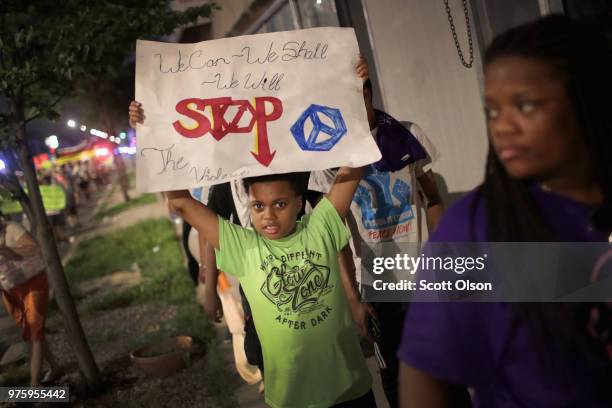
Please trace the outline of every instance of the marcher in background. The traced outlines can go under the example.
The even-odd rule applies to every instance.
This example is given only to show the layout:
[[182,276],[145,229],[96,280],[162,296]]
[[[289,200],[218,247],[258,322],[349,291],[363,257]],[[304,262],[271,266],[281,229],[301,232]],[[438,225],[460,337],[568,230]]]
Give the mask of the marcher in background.
[[69,167],[72,177],[72,181],[74,184],[74,191],[78,207],[79,206],[83,205],[85,199],[84,194],[81,187],[80,164],[78,161]]
[[61,189],[65,200],[65,207],[60,210],[48,210],[47,213],[48,218],[53,228],[55,237],[58,242],[74,242],[74,237],[70,236],[67,230],[67,224],[70,228],[74,219],[74,214],[77,209],[73,206],[74,202],[69,201],[68,191],[70,187],[68,182],[58,167],[54,166],[50,173],[50,185]]
[[[484,183],[449,209],[430,242],[552,242],[607,242],[612,231],[612,110],[609,99],[612,94],[612,52],[604,37],[587,26],[557,14],[512,29],[494,39],[485,54],[485,106],[489,138],[489,150]],[[454,403],[448,392],[450,384],[470,385],[475,391],[474,407],[612,407],[612,315],[609,304],[509,303],[459,303],[413,303],[407,315],[401,347],[400,394],[403,407],[450,407]],[[591,272],[576,270],[578,274]]]
[[86,201],[89,201],[91,197],[90,188],[91,190],[90,175],[89,166],[87,162],[81,161],[77,167],[77,181],[80,191],[83,195]]
[[130,185],[129,178],[127,171],[126,166],[122,157],[121,154],[116,154],[114,157],[114,162],[117,176],[117,180],[122,192],[124,199],[126,203],[130,201],[129,192]]
[[50,364],[50,369],[41,381],[44,383],[51,382],[58,377],[61,371],[54,358],[44,338],[44,329],[49,300],[49,289],[44,263],[38,246],[34,239],[20,224],[12,222],[5,222],[4,218],[0,215],[0,285],[3,301],[7,311],[14,319],[22,332],[23,339],[28,342],[30,363],[30,380],[31,386],[40,386],[43,357]]
[[68,225],[72,230],[74,232],[78,225],[78,208],[77,197],[75,189],[75,182],[71,170],[67,164],[61,166],[60,172],[65,182],[64,186],[64,190],[66,199],[66,205],[65,210],[67,218]]

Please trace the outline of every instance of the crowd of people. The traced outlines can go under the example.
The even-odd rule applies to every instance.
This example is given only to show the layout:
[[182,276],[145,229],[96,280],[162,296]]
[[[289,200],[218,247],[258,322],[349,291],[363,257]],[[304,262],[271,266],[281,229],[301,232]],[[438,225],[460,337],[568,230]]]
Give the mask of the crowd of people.
[[114,179],[116,179],[126,202],[130,200],[129,193],[129,181],[126,166],[121,156],[116,154],[113,158],[113,165],[98,163],[93,160],[69,162],[61,165],[53,165],[48,169],[40,168],[37,173],[40,186],[54,185],[60,188],[63,192],[65,200],[65,206],[61,209],[47,209],[47,214],[53,226],[56,238],[60,242],[74,242],[74,232],[79,228],[79,209],[91,203],[93,192],[101,191],[109,187]]
[[78,211],[79,207],[87,203],[91,198],[91,194],[93,187],[100,187],[108,182],[102,177],[94,177],[92,173],[89,169],[89,163],[85,162],[77,162],[73,164],[69,163],[60,166],[54,165],[49,170],[40,169],[38,173],[39,186],[52,185],[57,186],[63,191],[65,199],[65,206],[63,209],[47,210],[48,215],[55,232],[56,238],[59,242],[69,241],[71,236],[68,232],[66,226],[73,231],[78,225]]
[[[20,329],[23,339],[28,345],[31,386],[50,385],[63,373],[45,341],[45,324],[49,302],[50,290],[46,272],[46,265],[37,242],[29,230],[30,221],[20,213],[12,214],[0,214],[0,286],[4,307]],[[82,161],[59,166],[53,165],[49,170],[39,169],[37,173],[40,186],[57,186],[65,204],[62,208],[50,208],[46,209],[57,242],[74,242],[74,234],[79,228],[79,210],[92,201],[92,193],[110,186],[112,172],[108,166],[96,166],[91,162]],[[125,191],[124,198],[128,201],[127,190],[129,186],[125,165],[117,165],[117,160],[122,161],[120,157],[114,160],[119,183]],[[43,360],[48,362],[49,370],[43,375]]]

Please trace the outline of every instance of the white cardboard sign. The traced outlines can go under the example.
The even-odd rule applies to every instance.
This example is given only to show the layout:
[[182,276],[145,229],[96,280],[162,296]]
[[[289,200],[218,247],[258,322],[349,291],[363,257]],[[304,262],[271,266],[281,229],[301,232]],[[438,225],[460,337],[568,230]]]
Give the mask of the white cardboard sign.
[[146,117],[144,124],[137,126],[137,184],[140,191],[158,191],[182,189],[214,184],[245,177],[285,172],[319,170],[341,166],[361,166],[380,160],[380,153],[370,133],[362,93],[362,82],[356,74],[354,65],[358,57],[358,47],[353,29],[339,28],[312,29],[245,36],[188,44],[164,43],[138,40],[137,45],[136,76],[136,99],[143,104]]

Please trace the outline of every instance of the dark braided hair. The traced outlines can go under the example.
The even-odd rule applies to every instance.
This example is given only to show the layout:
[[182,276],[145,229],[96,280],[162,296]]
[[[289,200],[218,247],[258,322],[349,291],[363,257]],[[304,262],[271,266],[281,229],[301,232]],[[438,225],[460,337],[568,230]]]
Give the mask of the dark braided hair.
[[[595,174],[596,180],[603,194],[603,204],[592,214],[591,223],[598,230],[609,232],[612,228],[612,105],[609,101],[612,96],[612,54],[610,46],[602,35],[590,27],[560,15],[551,15],[512,29],[495,38],[485,53],[485,66],[502,57],[518,56],[543,62],[549,65],[564,82],[571,105],[576,117],[579,131],[584,140]],[[552,345],[557,346],[563,359],[573,357],[578,349],[583,350],[595,367],[593,381],[607,398],[612,398],[608,384],[612,374],[611,362],[605,352],[606,342],[588,335],[587,329],[591,311],[595,307],[607,313],[605,330],[611,331],[609,310],[605,305],[538,303],[521,303],[513,305],[516,322],[525,322],[532,332],[542,354],[554,358],[548,351]],[[528,187],[530,181],[514,179],[506,171],[490,143],[487,161],[485,179],[481,190],[486,202],[489,240],[501,242],[523,241],[528,242],[548,242],[557,240],[550,227],[544,220]]]

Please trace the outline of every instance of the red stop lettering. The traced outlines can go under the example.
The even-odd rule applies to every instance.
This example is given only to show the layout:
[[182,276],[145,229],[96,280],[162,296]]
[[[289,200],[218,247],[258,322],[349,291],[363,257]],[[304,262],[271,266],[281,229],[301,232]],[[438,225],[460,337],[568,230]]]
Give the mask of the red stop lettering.
[[[176,112],[187,117],[195,122],[195,126],[189,128],[179,120],[173,122],[174,129],[182,136],[188,138],[198,138],[210,133],[216,140],[220,140],[229,133],[250,133],[257,125],[256,142],[256,149],[252,154],[263,166],[268,166],[274,157],[275,151],[271,153],[267,133],[267,124],[280,118],[284,109],[280,99],[273,97],[256,97],[253,105],[247,100],[234,100],[230,97],[220,97],[207,99],[189,98],[178,102],[176,106]],[[242,127],[238,125],[247,111],[251,118],[248,124]],[[226,114],[230,106],[238,107],[233,117],[228,121]],[[211,109],[212,126],[210,119],[202,113],[209,105]],[[268,113],[266,112],[268,104],[272,109]]]
[[192,128],[189,128],[185,126],[178,120],[173,123],[173,126],[178,133],[187,138],[197,138],[206,134],[210,129],[210,122],[207,117],[197,111],[199,110],[203,111],[205,108],[204,100],[196,98],[190,98],[180,101],[176,106],[176,110],[178,113],[188,117],[196,122],[196,126]]
[[[257,132],[267,134],[267,123],[279,119],[282,114],[283,109],[281,100],[274,97],[256,97],[254,106],[247,100],[234,100],[230,97],[221,97],[208,99],[191,98],[185,99],[177,103],[176,108],[177,113],[183,115],[196,122],[195,126],[189,128],[179,120],[173,122],[174,129],[181,135],[187,138],[199,138],[210,132],[215,139],[219,140],[229,133],[250,133],[257,123]],[[229,122],[226,117],[227,110],[231,105],[239,108]],[[245,126],[240,127],[239,124],[247,110],[251,117],[250,122]],[[207,106],[211,106],[212,126],[210,120],[202,113]],[[272,106],[272,111],[266,115],[266,101]]]

